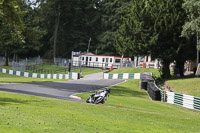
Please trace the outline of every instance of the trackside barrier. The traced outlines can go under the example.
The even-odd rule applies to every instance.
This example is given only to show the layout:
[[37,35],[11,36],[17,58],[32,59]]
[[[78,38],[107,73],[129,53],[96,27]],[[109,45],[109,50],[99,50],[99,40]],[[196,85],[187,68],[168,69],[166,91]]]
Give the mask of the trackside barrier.
[[191,109],[193,109],[199,111],[200,111],[200,97],[197,97],[183,94],[167,91],[165,91],[161,89],[156,85],[154,80],[152,76],[152,73],[128,73],[116,74],[112,74],[104,73],[104,79],[141,79],[140,82],[140,88],[146,90],[147,90],[148,93],[152,100],[156,100],[169,103],[169,104],[173,104],[177,105]]
[[[200,111],[200,97],[196,97],[188,95],[178,93],[167,91],[165,91],[159,88],[155,83],[155,81],[150,78],[148,73],[143,73],[141,77],[142,77],[141,82],[147,82],[147,91],[152,100],[156,100],[169,103],[172,104],[178,105],[184,107],[191,109],[197,110]],[[144,79],[148,79],[149,80],[144,80]]]
[[139,73],[126,73],[116,74],[112,74],[104,73],[103,78],[106,79],[140,79],[140,75],[142,74]]
[[154,80],[152,76],[152,73],[141,73],[141,75],[140,88],[146,90],[150,98],[153,100],[161,101],[161,96],[160,91],[161,89],[157,87]]
[[11,70],[0,68],[0,72],[3,73],[14,75],[26,77],[36,78],[40,78],[55,79],[72,79],[77,80],[78,78],[78,73],[69,72],[69,74],[44,74],[34,73],[24,72]]
[[141,79],[141,85],[142,89],[148,90],[147,91],[152,100],[159,100],[159,101],[161,100],[160,89],[155,85],[154,80],[152,77],[152,73],[126,73],[116,74],[112,74],[104,73],[104,79]]
[[148,84],[148,82],[153,82],[154,80],[152,76],[152,73],[141,73],[140,87],[142,89],[147,90]]
[[197,97],[183,94],[167,91],[165,91],[161,90],[161,98],[162,96],[161,100],[162,102],[166,102],[168,103],[177,105],[191,109],[192,109],[200,111],[200,97]]
[[147,87],[147,91],[152,100],[161,101],[161,97],[160,88],[157,87],[155,83],[156,82],[148,82]]

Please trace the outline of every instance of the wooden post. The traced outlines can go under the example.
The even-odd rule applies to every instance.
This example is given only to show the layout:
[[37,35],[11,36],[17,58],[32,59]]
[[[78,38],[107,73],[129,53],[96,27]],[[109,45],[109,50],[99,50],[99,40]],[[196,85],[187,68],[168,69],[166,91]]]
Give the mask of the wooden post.
[[166,102],[166,91],[163,91],[163,102]]

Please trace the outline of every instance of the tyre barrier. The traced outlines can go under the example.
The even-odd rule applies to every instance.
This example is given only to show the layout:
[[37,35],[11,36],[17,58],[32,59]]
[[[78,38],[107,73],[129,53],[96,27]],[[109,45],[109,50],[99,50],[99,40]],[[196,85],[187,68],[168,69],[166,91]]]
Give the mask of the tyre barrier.
[[141,75],[140,88],[146,90],[149,96],[152,100],[161,101],[161,95],[160,91],[161,89],[157,87],[154,80],[152,76],[152,73],[141,73]]
[[140,79],[140,75],[142,74],[139,73],[126,73],[116,74],[112,74],[104,73],[103,76],[104,79]]
[[18,71],[10,70],[2,68],[0,68],[0,72],[3,73],[14,75],[19,76],[28,77],[35,78],[39,78],[54,79],[72,79],[77,80],[78,78],[78,73],[70,72],[67,74],[47,74],[33,73]]
[[161,98],[162,96],[161,100],[162,102],[166,102],[170,104],[173,104],[184,107],[191,109],[197,110],[200,111],[200,97],[197,97],[183,94],[167,91],[165,91],[161,90]]
[[154,80],[152,76],[152,73],[141,73],[141,77],[140,86],[141,89],[147,90],[148,81],[149,82],[155,81]]
[[152,100],[161,101],[161,96],[160,89],[156,86],[155,82],[148,82],[147,87],[147,91]]

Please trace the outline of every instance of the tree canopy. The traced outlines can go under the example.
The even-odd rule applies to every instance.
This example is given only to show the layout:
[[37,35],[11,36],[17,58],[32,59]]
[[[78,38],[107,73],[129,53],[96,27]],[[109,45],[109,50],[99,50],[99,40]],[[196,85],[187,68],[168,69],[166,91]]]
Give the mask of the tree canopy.
[[185,0],[184,5],[183,3],[183,8],[184,8],[187,14],[187,18],[185,23],[183,27],[182,36],[186,36],[188,37],[195,34],[200,31],[200,1],[198,0]]
[[144,55],[149,55],[153,58],[161,59],[163,65],[162,69],[163,77],[168,78],[170,77],[169,64],[175,60],[178,65],[181,59],[181,67],[186,59],[182,54],[184,52],[187,56],[186,47],[191,44],[186,43],[186,38],[180,37],[186,14],[182,7],[183,1],[181,0],[135,0],[131,2],[131,7],[127,9],[125,18],[123,16],[123,24],[119,28],[118,32],[120,35],[116,40],[116,47],[121,50],[122,49],[124,50],[123,53],[143,56]]
[[176,67],[180,70],[181,76],[183,73],[183,68],[185,60],[195,58],[193,54],[195,50],[194,36],[199,30],[200,2],[197,0],[66,0],[34,0],[0,0],[0,55],[12,56],[16,55],[23,56],[33,56],[40,55],[46,58],[54,59],[56,57],[60,57],[69,58],[71,55],[71,51],[87,51],[88,47],[88,43],[91,37],[90,51],[97,54],[112,55],[129,56],[129,57],[149,55],[154,59],[160,59],[163,65],[162,69],[163,77],[170,78],[169,64],[175,61]]

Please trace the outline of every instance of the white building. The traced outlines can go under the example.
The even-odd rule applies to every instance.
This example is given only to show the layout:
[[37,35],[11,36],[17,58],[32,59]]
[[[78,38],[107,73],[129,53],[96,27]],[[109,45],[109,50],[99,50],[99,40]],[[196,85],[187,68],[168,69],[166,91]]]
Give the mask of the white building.
[[134,60],[134,65],[135,67],[146,68],[152,68],[156,69],[161,67],[161,62],[157,59],[154,60],[150,57],[152,56],[142,56],[144,57],[140,56],[142,57],[135,57]]
[[109,67],[113,66],[113,68],[119,68],[123,62],[127,62],[132,60],[129,58],[124,58],[117,56],[111,56],[99,55],[95,55],[91,53],[87,53],[83,54],[73,55],[72,59],[73,65],[74,66],[80,66],[80,65],[89,67],[102,68],[111,68]]

